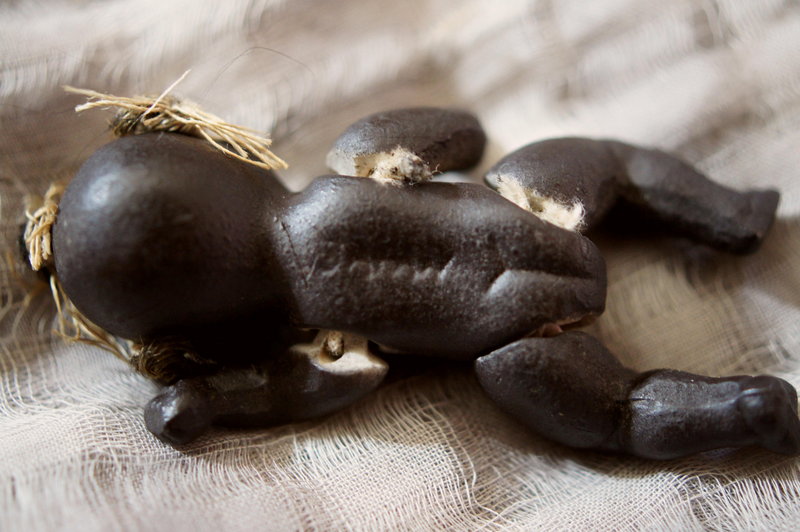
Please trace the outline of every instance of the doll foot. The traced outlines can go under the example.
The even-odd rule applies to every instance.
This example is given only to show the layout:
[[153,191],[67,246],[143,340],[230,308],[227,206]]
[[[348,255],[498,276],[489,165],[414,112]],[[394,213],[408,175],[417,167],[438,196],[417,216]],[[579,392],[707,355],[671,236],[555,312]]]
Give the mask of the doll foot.
[[213,416],[209,402],[202,392],[189,385],[183,380],[165,389],[165,391],[151,400],[145,408],[145,423],[148,430],[161,440],[172,445],[179,445],[187,443],[193,440],[209,429],[213,420]]
[[774,377],[764,376],[752,377],[749,385],[741,392],[736,402],[737,406],[750,430],[756,435],[758,444],[771,451],[782,454],[791,455],[800,455],[800,422],[797,411],[797,394],[795,390],[788,382]]

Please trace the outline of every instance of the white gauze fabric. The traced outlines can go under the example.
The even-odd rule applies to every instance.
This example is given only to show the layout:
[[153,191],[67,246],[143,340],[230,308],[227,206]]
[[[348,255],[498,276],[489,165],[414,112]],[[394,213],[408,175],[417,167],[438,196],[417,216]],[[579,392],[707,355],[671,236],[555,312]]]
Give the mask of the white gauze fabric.
[[32,0],[0,4],[0,205],[2,245],[9,258],[0,268],[0,530],[144,530],[167,531],[287,529],[618,530],[794,530],[800,520],[799,460],[752,449],[708,453],[681,460],[659,462],[570,450],[532,434],[490,404],[467,369],[438,369],[391,383],[347,410],[317,421],[252,431],[215,431],[180,452],[159,442],[143,428],[142,408],[158,389],[105,351],[83,345],[69,345],[53,335],[54,309],[44,285],[20,261],[17,250],[25,194],[43,194],[51,180],[70,176],[92,151],[110,139],[102,113],[74,115],[80,97],[63,93],[64,83],[122,95],[157,94],[190,68],[190,74],[174,91],[229,121],[274,134],[276,152],[292,165],[282,176],[296,190],[324,171],[324,157],[335,137],[351,122],[371,112],[400,106],[455,105],[477,112],[491,139],[481,167],[465,176],[475,180],[502,155],[532,141],[555,135],[609,137],[672,151],[730,187],[776,187],[783,193],[777,223],[760,253],[743,258],[721,255],[677,239],[604,238],[598,242],[609,264],[608,311],[590,329],[627,364],[640,370],[669,367],[712,375],[770,372],[800,387],[800,4],[795,0],[581,0],[343,1],[96,1]]

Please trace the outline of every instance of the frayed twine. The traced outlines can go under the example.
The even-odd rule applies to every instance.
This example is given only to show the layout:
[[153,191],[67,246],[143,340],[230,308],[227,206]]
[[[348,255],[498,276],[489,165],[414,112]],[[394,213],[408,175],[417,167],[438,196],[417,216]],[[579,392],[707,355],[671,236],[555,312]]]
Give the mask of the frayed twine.
[[65,187],[63,183],[57,182],[51,184],[43,198],[31,196],[27,198],[27,203],[25,212],[26,224],[23,235],[24,240],[28,253],[28,259],[31,267],[35,272],[52,265],[53,258],[52,241],[52,227],[56,219],[59,203]]
[[165,338],[155,342],[132,345],[132,353],[129,362],[134,369],[141,374],[166,385],[171,384],[180,379],[207,373],[219,366],[216,362],[199,357],[194,351],[190,342],[184,339],[176,338]]
[[112,353],[123,361],[130,362],[133,355],[134,345],[131,341],[118,338],[86,318],[74,305],[66,295],[56,275],[51,273],[49,281],[52,296],[57,308],[57,327],[56,333],[66,341],[84,343],[102,348]]
[[239,160],[267,170],[278,168],[284,169],[288,167],[287,163],[270,151],[271,141],[254,130],[231,124],[216,116],[201,110],[197,104],[171,96],[171,91],[189,74],[189,70],[157,97],[122,97],[69,86],[64,87],[67,92],[83,95],[89,98],[87,102],[76,107],[76,112],[99,108],[118,110],[111,122],[112,131],[117,136],[123,136],[158,131],[179,133],[204,139],[220,151]]

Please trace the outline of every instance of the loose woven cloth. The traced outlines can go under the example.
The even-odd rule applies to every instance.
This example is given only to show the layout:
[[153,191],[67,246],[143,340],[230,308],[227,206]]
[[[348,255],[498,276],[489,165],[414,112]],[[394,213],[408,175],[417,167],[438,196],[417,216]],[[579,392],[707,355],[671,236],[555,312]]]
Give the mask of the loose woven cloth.
[[711,452],[680,460],[658,462],[568,449],[532,434],[492,405],[466,368],[436,369],[393,382],[348,409],[320,420],[253,431],[214,431],[180,452],[154,439],[143,426],[142,409],[158,388],[100,349],[67,343],[52,334],[55,311],[44,284],[19,260],[18,239],[26,194],[43,194],[52,180],[70,177],[94,149],[111,140],[103,113],[74,114],[82,98],[62,92],[65,84],[122,95],[158,94],[190,69],[174,92],[231,122],[273,134],[275,151],[292,165],[280,175],[296,191],[324,172],[325,155],[335,137],[351,122],[371,112],[402,106],[445,105],[472,109],[486,127],[490,145],[480,167],[461,177],[475,180],[502,155],[532,141],[563,134],[613,138],[672,151],[722,183],[735,188],[774,187],[783,193],[776,224],[760,253],[743,258],[719,254],[679,239],[602,236],[596,240],[607,260],[609,276],[607,312],[589,329],[628,365],[640,370],[668,367],[711,375],[770,373],[800,386],[800,3],[796,0],[519,0],[293,1],[32,0],[0,4],[0,232],[4,254],[0,272],[0,530],[162,531],[239,530],[796,530],[800,519],[800,461],[755,449]]

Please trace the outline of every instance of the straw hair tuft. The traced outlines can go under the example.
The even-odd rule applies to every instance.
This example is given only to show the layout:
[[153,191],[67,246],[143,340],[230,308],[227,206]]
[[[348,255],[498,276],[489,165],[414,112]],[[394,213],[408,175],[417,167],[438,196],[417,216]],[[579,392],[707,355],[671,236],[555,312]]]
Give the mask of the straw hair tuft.
[[64,86],[67,92],[84,95],[89,101],[76,107],[76,113],[94,109],[115,109],[116,113],[111,123],[112,132],[117,136],[122,136],[160,131],[184,134],[204,139],[220,151],[239,160],[267,170],[279,168],[284,169],[288,167],[287,163],[270,151],[271,141],[254,130],[231,124],[212,114],[205,112],[197,104],[171,96],[171,90],[189,74],[188,70],[158,97],[122,97],[86,89]]

